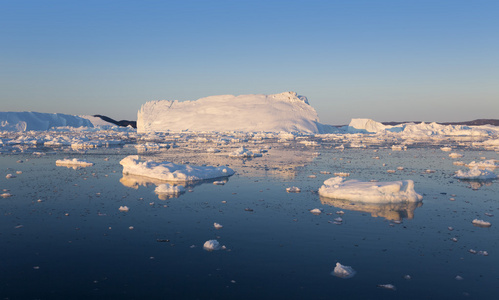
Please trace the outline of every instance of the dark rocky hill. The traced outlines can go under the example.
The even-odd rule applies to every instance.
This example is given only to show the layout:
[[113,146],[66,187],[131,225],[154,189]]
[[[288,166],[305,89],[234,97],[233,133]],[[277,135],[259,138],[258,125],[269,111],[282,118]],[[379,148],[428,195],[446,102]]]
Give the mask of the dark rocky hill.
[[130,125],[134,128],[136,128],[136,121],[123,120],[117,121],[109,117],[101,115],[93,115],[94,117],[98,117],[107,122],[112,123],[118,126],[125,127],[129,126]]

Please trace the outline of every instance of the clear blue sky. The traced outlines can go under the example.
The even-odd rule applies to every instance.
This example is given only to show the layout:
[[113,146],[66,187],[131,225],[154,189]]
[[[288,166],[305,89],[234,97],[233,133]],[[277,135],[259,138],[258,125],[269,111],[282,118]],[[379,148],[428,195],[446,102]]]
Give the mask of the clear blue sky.
[[116,119],[136,119],[136,114],[142,104],[150,100],[194,100],[205,96],[225,94],[271,94],[291,90],[308,97],[311,105],[318,111],[322,123],[345,124],[352,118],[360,117],[383,121],[419,120],[426,121],[454,121],[481,118],[499,118],[499,1],[462,0],[366,1],[345,0],[329,1],[207,1],[130,1],[90,0],[80,1],[0,0],[0,111],[33,111],[78,114],[104,114]]

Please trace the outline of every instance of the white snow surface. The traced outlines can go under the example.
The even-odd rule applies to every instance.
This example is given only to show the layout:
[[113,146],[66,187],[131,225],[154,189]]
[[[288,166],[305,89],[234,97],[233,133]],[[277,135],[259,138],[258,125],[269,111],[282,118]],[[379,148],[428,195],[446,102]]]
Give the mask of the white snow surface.
[[121,160],[120,163],[123,167],[123,174],[128,175],[137,175],[166,181],[177,182],[190,182],[223,177],[227,177],[233,175],[235,172],[231,169],[227,167],[202,166],[182,165],[166,161],[162,162],[156,162],[151,160],[141,161],[137,155],[130,155]]
[[23,112],[0,112],[0,131],[45,131],[57,127],[93,127],[93,124],[87,119],[78,116],[56,113]]
[[255,94],[234,96],[230,95],[211,96],[192,101],[170,101],[164,100],[146,102],[138,112],[137,121],[137,133],[154,132],[174,132],[189,131],[200,132],[204,131],[219,132],[231,131],[254,132],[280,132],[323,133],[323,126],[319,122],[318,115],[314,108],[310,106],[306,97],[298,95],[294,92],[286,92],[272,95]]
[[498,177],[495,173],[488,170],[481,169],[477,166],[473,166],[469,171],[466,171],[458,170],[454,176],[454,177],[458,179],[471,180],[492,180],[497,178]]
[[328,198],[348,200],[371,203],[389,203],[412,202],[418,202],[422,200],[422,196],[416,193],[414,189],[414,182],[411,180],[405,180],[389,182],[362,182],[358,180],[346,180],[342,177],[337,177],[333,177],[325,181],[323,186],[319,190],[319,195]]

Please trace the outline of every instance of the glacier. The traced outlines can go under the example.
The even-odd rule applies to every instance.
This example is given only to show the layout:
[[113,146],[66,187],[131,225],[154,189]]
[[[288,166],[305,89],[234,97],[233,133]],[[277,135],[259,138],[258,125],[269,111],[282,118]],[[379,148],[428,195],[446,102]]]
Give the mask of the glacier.
[[78,116],[56,113],[25,112],[0,112],[0,131],[45,131],[57,127],[94,127],[91,121],[87,119]]

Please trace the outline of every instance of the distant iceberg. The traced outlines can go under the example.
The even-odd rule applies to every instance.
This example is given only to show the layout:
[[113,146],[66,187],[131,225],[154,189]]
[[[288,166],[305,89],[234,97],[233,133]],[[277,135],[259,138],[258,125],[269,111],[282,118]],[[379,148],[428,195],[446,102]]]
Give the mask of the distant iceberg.
[[53,113],[25,112],[0,112],[0,131],[45,131],[57,127],[62,127],[66,126],[71,127],[94,127],[92,123],[87,119],[72,115]]
[[325,132],[325,128],[331,127],[320,124],[317,113],[313,107],[309,105],[308,99],[293,92],[286,92],[281,94],[267,95],[260,94],[235,96],[231,95],[212,96],[192,101],[151,101],[144,104],[138,112],[137,123],[137,133],[156,132],[165,132],[170,131],[174,132],[189,131],[198,132],[202,131],[219,132],[233,131],[250,132],[292,132],[312,134]]

